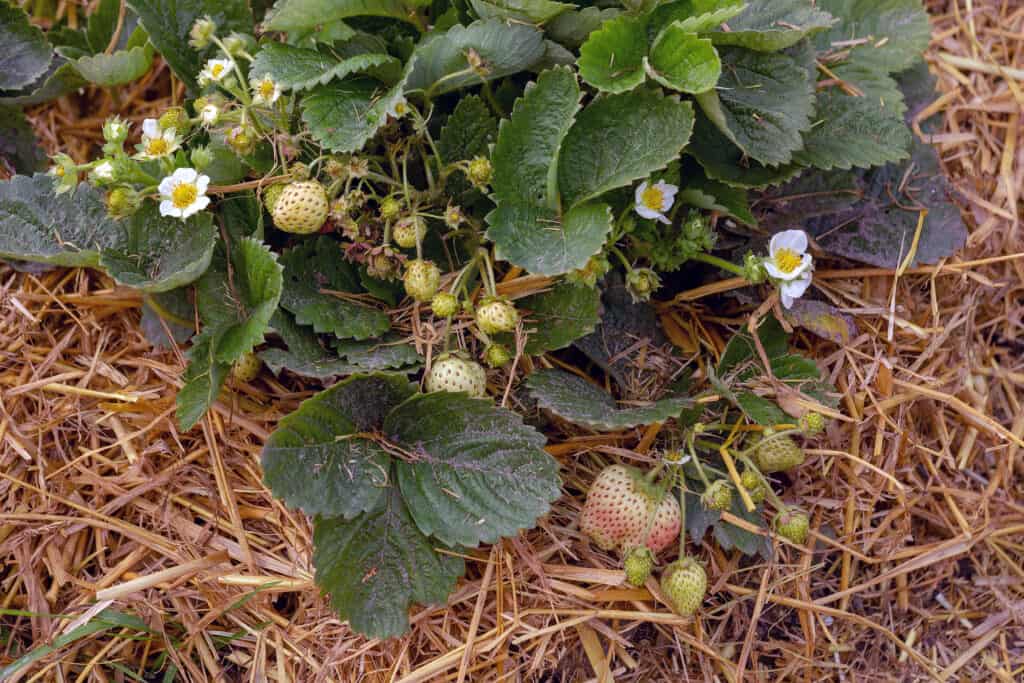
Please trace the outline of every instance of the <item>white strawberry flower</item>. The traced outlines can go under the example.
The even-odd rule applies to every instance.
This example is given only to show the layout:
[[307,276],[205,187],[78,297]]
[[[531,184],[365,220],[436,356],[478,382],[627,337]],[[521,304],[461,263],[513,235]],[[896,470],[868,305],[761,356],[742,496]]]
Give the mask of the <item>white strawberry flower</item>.
[[158,187],[162,200],[159,207],[161,215],[176,217],[184,220],[207,207],[211,201],[206,195],[210,179],[191,168],[180,168],[162,180]]
[[220,111],[217,105],[210,103],[203,106],[199,114],[202,125],[207,127],[215,125],[219,119]]
[[394,118],[400,119],[406,116],[409,112],[409,106],[406,99],[403,97],[399,97],[387,112],[387,114]]
[[199,80],[200,84],[206,84],[212,82],[219,82],[229,75],[233,69],[233,62],[229,59],[212,59],[207,61],[205,66],[199,75]]
[[808,289],[812,279],[813,257],[807,252],[809,241],[805,231],[793,229],[776,233],[770,241],[768,258],[764,262],[764,267],[770,277],[776,281],[780,290],[781,301],[786,308],[791,307],[794,300],[801,297]]
[[637,188],[635,194],[635,211],[644,218],[657,220],[668,225],[670,221],[665,215],[672,207],[678,187],[663,181],[651,184],[644,180]]
[[148,160],[160,158],[170,155],[179,148],[180,144],[174,128],[162,130],[157,119],[144,119],[142,128],[143,132],[141,143],[137,146],[138,152],[135,157],[139,159]]
[[262,78],[252,84],[253,98],[253,104],[261,104],[272,105],[279,99],[282,93],[282,89],[280,85],[273,80],[269,74],[265,74]]
[[111,161],[104,159],[93,168],[91,173],[96,180],[102,182],[107,182],[113,180],[114,167]]

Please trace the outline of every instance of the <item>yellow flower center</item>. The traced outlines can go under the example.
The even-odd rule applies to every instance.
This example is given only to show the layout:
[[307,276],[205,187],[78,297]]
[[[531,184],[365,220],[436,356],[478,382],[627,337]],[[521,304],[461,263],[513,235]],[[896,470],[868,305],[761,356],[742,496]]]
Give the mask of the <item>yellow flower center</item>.
[[221,64],[214,64],[211,68],[211,74],[215,79],[219,79],[223,73],[225,67]]
[[407,111],[407,104],[399,102],[395,106],[395,113],[399,116],[403,116]]
[[643,192],[641,196],[641,201],[644,206],[649,209],[660,212],[662,209],[664,198],[664,194],[662,190],[655,186],[648,186]]
[[784,273],[791,273],[797,269],[802,263],[802,256],[791,249],[783,248],[777,250],[774,258],[777,268]]
[[161,137],[149,139],[146,150],[148,155],[154,156],[158,156],[166,154],[169,152],[169,144],[165,139]]
[[259,85],[259,93],[262,98],[266,100],[270,100],[274,93],[275,87],[273,82],[269,80],[264,80]]
[[65,169],[61,166],[56,166],[53,170],[54,175],[58,177],[64,177],[65,175]]
[[171,200],[176,208],[183,210],[190,206],[197,199],[198,193],[198,188],[193,183],[180,183],[171,191]]

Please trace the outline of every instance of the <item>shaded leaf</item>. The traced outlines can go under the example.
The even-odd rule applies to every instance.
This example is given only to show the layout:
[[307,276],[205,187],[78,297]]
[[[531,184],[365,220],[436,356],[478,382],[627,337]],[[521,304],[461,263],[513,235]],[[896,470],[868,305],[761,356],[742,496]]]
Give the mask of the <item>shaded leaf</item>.
[[44,74],[31,84],[23,89],[0,98],[0,105],[21,106],[29,106],[49,101],[85,86],[87,82],[79,73],[74,65],[59,57],[55,57]]
[[525,328],[528,334],[525,352],[531,355],[537,355],[566,347],[577,339],[593,332],[599,320],[600,294],[597,289],[565,282],[561,282],[548,291],[533,295],[517,301],[517,307],[525,313]]
[[397,489],[393,487],[380,498],[375,508],[349,521],[339,517],[316,519],[314,525],[314,562],[317,584],[330,595],[333,606],[355,631],[372,638],[386,638],[400,635],[408,630],[408,609],[413,602],[428,603],[443,602],[464,570],[463,559],[435,551],[437,544],[419,531]]
[[33,83],[45,73],[52,60],[52,49],[41,30],[31,24],[27,15],[21,8],[4,2],[0,4],[0,90],[15,90]]
[[786,318],[792,325],[802,327],[823,338],[840,345],[846,345],[855,338],[857,331],[853,318],[827,303],[808,299],[799,299],[794,301],[792,306],[784,312]]
[[365,341],[339,340],[334,345],[335,350],[350,363],[364,371],[368,371],[401,368],[422,363],[421,358],[412,344],[396,335],[391,334],[377,340]]
[[475,546],[481,542],[496,542],[500,536],[514,536],[520,529],[532,527],[537,517],[546,513],[561,493],[557,463],[542,449],[547,439],[514,413],[494,406],[488,401],[448,392],[415,395],[393,410],[384,423],[384,434],[412,454],[414,458],[397,464],[398,482],[416,524],[424,534],[435,536],[447,545]]
[[576,5],[550,0],[470,0],[473,8],[482,19],[492,18],[537,24],[545,23],[570,9],[574,9]]
[[351,17],[364,16],[384,17],[411,21],[410,14],[400,0],[278,0],[268,13],[264,21],[264,29],[278,31],[300,31],[333,24],[339,20]]
[[847,60],[869,66],[880,71],[895,73],[909,68],[920,59],[931,38],[931,29],[929,19],[920,0],[818,0],[818,7],[839,19],[832,28],[815,36],[814,43],[820,51],[839,53]]
[[691,407],[693,403],[689,397],[670,397],[643,406],[619,407],[611,396],[592,383],[574,374],[556,369],[542,369],[529,374],[525,383],[539,406],[549,410],[565,420],[601,431],[612,431],[666,420],[680,415],[684,409]]
[[710,40],[698,37],[695,33],[688,32],[677,22],[666,27],[654,42],[647,65],[647,70],[651,77],[663,85],[681,92],[693,94],[704,92],[714,87],[721,75],[721,64],[718,54]]
[[358,373],[359,369],[325,348],[311,328],[298,325],[290,314],[279,308],[273,316],[270,324],[285,342],[287,349],[269,348],[260,352],[259,356],[275,375],[286,369],[300,376],[318,379],[327,379],[343,375]]
[[168,292],[144,295],[140,325],[146,337],[155,348],[168,349],[188,341],[194,334],[195,309],[189,296],[189,288],[179,288]]
[[487,236],[495,245],[497,257],[510,262],[536,274],[559,275],[585,266],[589,258],[601,250],[612,228],[610,207],[604,203],[593,202],[575,207],[561,217],[548,209],[513,203],[501,204],[485,217],[489,226]]
[[74,61],[75,67],[83,77],[93,84],[105,87],[110,87],[131,82],[143,76],[151,68],[153,57],[153,48],[148,45],[143,45],[124,50],[120,50],[108,55],[103,53],[82,57]]
[[35,135],[21,111],[14,107],[0,106],[0,165],[5,165],[19,174],[30,175],[45,168],[47,156],[37,144]]
[[729,31],[717,31],[708,35],[716,45],[733,45],[765,52],[773,52],[790,47],[804,38],[829,28],[835,23],[835,19],[828,13],[819,9],[809,0],[747,0],[745,9],[727,22]]
[[795,163],[786,164],[776,167],[766,166],[748,157],[716,128],[706,116],[698,112],[691,141],[686,149],[699,163],[708,177],[734,187],[745,188],[755,188],[781,184],[801,173],[804,168]]
[[830,88],[818,93],[815,126],[804,135],[804,149],[794,152],[794,160],[799,163],[825,170],[839,169],[866,168],[900,160],[908,156],[911,143],[911,132],[894,110],[886,111],[875,101],[866,97],[854,97],[844,94],[836,88]]
[[617,93],[629,91],[645,81],[644,62],[648,50],[647,38],[643,21],[636,17],[625,15],[608,21],[598,30],[592,32],[580,49],[578,64],[581,77],[589,84],[603,91]]
[[662,168],[675,159],[689,140],[693,125],[693,110],[690,104],[649,89],[642,89],[635,92],[604,96],[596,100],[580,113],[565,138],[558,156],[558,185],[564,206],[575,207],[610,190],[625,186]]
[[193,338],[192,346],[186,354],[187,364],[183,378],[184,384],[176,396],[176,414],[180,430],[184,432],[189,430],[198,422],[217,399],[230,370],[230,364],[216,362],[215,356],[216,348],[215,329],[205,329]]
[[650,14],[647,23],[648,38],[652,40],[666,27],[677,22],[683,31],[697,33],[712,31],[741,12],[745,6],[744,0],[676,0],[659,4]]
[[[723,377],[746,362],[752,360],[758,361],[759,356],[751,335],[744,330],[734,334],[728,343],[719,361],[717,368],[718,376]],[[763,319],[758,328],[758,337],[770,362],[785,355],[788,350],[788,337],[781,325],[773,316],[768,316]]]
[[385,54],[375,53],[359,54],[340,60],[334,55],[322,50],[305,49],[286,44],[272,42],[264,45],[256,55],[251,65],[249,73],[251,79],[260,79],[269,74],[282,88],[300,90],[308,89],[318,85],[323,85],[336,78],[343,78],[350,74],[364,71],[390,63],[398,64],[395,58]]
[[402,97],[399,86],[388,90],[375,81],[365,77],[354,77],[314,88],[303,100],[304,107],[302,117],[312,135],[326,147],[335,152],[352,152],[360,150],[386,122],[388,113]]
[[553,40],[570,48],[578,48],[589,38],[590,34],[600,28],[604,22],[616,18],[622,11],[616,8],[581,7],[560,14],[545,25],[546,34]]

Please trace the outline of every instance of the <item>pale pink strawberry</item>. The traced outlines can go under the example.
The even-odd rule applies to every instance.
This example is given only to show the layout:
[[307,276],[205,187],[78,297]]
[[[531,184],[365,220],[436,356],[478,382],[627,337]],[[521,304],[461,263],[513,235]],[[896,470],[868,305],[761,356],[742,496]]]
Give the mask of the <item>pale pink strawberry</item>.
[[[646,480],[642,471],[636,468],[613,464],[602,471],[592,485],[580,517],[580,529],[601,548],[607,550],[618,547],[625,552],[635,546],[645,545],[657,554],[678,537],[681,521],[680,508],[675,496],[668,494],[663,496],[659,505],[657,501],[661,493],[656,485]],[[654,518],[648,533],[649,517],[653,514]]]

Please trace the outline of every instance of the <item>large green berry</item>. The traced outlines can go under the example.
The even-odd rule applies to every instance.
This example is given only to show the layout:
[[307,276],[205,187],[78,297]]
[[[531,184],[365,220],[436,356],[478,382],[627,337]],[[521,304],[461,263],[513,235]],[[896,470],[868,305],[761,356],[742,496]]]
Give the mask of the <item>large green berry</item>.
[[759,469],[764,473],[769,473],[785,471],[802,464],[805,458],[804,452],[788,435],[776,436],[772,430],[766,429],[762,438],[755,437],[756,447],[753,458]]
[[411,216],[400,219],[395,225],[392,232],[393,241],[399,246],[403,248],[414,248],[419,240],[420,242],[426,234],[427,228],[426,222],[420,216]]
[[328,216],[329,206],[325,190],[321,184],[315,181],[304,181],[287,184],[276,199],[271,213],[275,226],[286,232],[298,234],[309,234],[317,231],[322,227]]
[[476,311],[476,323],[480,330],[487,334],[493,334],[513,331],[518,323],[519,315],[515,307],[507,301],[499,299],[492,299],[483,303]]
[[486,392],[486,373],[483,367],[477,363],[453,354],[445,354],[434,360],[425,382],[425,387],[428,392],[442,391],[453,392],[465,392],[476,398],[483,397]]
[[724,479],[719,479],[715,481],[706,489],[701,497],[701,502],[706,509],[716,511],[722,511],[731,509],[733,490],[732,486]]
[[405,292],[416,301],[425,302],[430,301],[438,291],[441,275],[440,270],[432,261],[424,260],[415,260],[407,262],[404,278]]
[[705,596],[707,588],[707,575],[702,565],[694,557],[686,556],[670,564],[662,575],[660,583],[661,588],[676,613],[685,616],[692,615],[701,605]]
[[638,587],[644,585],[654,566],[655,558],[651,550],[646,546],[635,546],[627,552],[624,562],[624,568],[627,580],[631,584]]
[[807,539],[809,532],[809,517],[804,513],[798,510],[792,509],[787,509],[778,513],[772,522],[775,530],[778,535],[795,544],[800,545],[804,544]]
[[752,502],[756,504],[762,502],[766,496],[766,484],[762,476],[752,469],[745,469],[740,476],[741,483],[746,490]]
[[447,292],[440,292],[435,295],[431,301],[431,307],[434,314],[441,318],[447,318],[455,315],[459,310],[459,302],[456,296]]
[[233,365],[231,371],[232,377],[236,380],[243,383],[251,382],[258,374],[262,366],[262,362],[255,353],[250,352],[242,355]]

